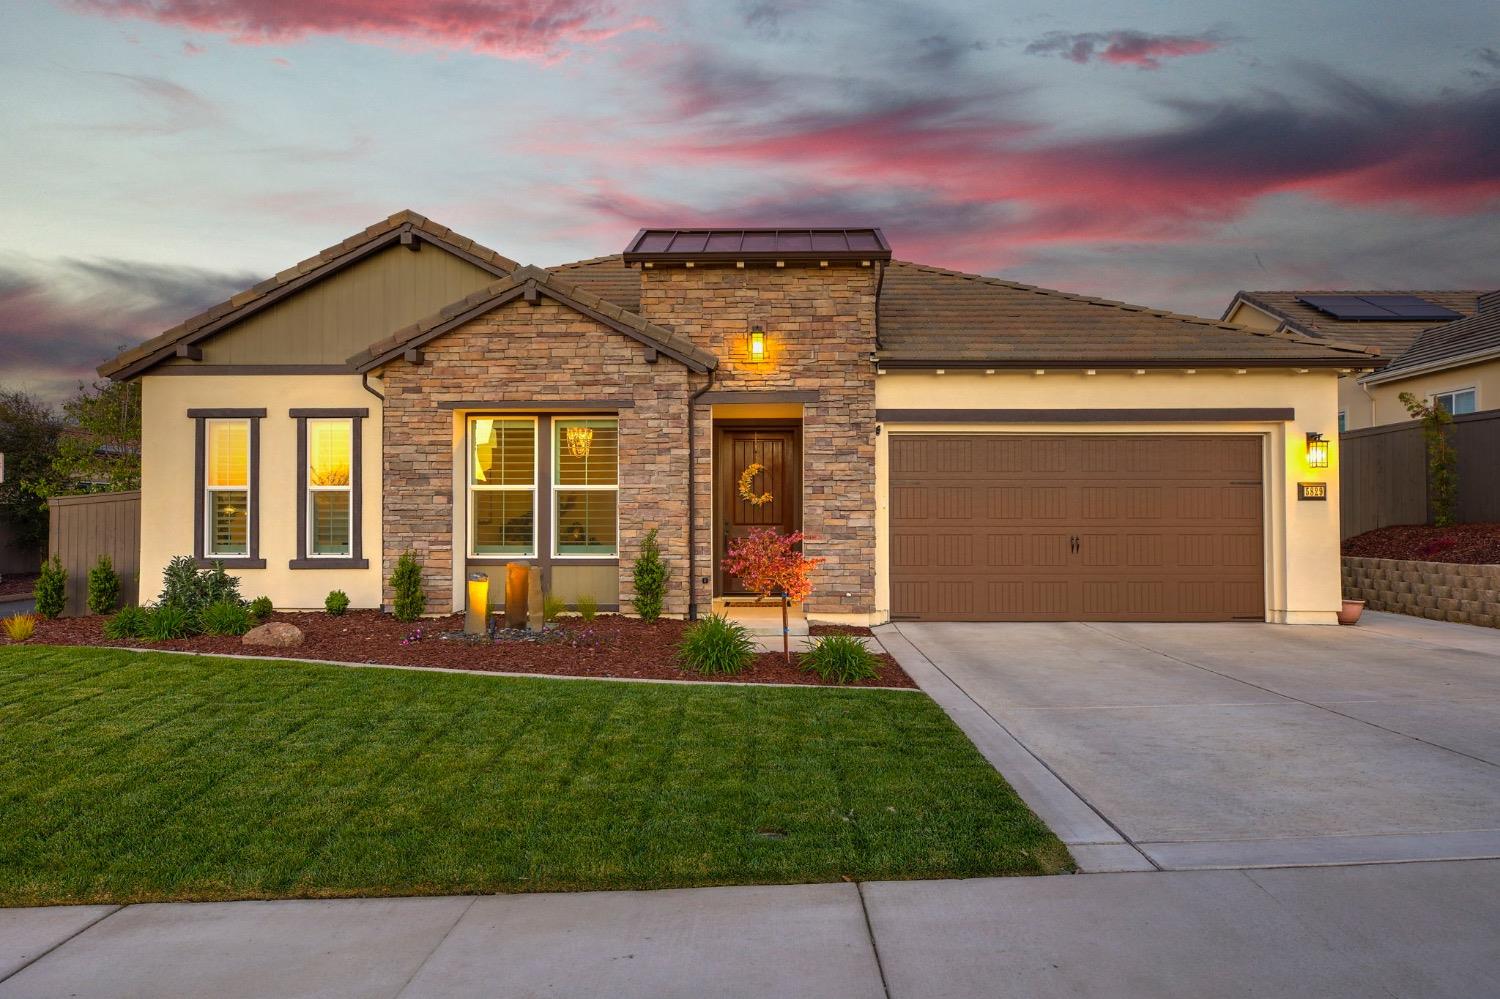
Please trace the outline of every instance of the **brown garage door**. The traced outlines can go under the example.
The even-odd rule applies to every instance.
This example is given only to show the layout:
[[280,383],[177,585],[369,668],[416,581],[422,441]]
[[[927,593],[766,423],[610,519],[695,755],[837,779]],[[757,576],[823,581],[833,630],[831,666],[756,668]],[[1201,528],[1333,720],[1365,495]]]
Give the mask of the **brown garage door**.
[[1264,617],[1262,460],[1260,437],[1240,435],[1108,435],[894,434],[890,442],[890,573],[893,617],[911,620],[1008,620],[1209,621]]

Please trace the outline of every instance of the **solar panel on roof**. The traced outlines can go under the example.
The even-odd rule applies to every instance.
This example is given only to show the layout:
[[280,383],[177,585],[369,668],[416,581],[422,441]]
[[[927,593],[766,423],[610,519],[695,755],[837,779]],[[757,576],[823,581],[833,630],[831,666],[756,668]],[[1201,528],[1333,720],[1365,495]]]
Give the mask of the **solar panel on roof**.
[[1311,296],[1298,296],[1298,301],[1341,320],[1364,320],[1377,319],[1390,320],[1396,318],[1393,312],[1357,296],[1315,295]]
[[1384,308],[1404,319],[1441,321],[1461,318],[1462,314],[1417,296],[1405,295],[1383,295],[1379,296],[1362,296],[1366,301]]

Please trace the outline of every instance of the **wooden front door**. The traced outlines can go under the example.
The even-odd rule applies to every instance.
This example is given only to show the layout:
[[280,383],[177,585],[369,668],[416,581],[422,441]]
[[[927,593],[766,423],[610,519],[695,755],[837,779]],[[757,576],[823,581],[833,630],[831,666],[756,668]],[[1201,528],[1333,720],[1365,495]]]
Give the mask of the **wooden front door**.
[[[796,426],[728,427],[720,426],[717,438],[715,487],[716,505],[715,573],[717,595],[742,594],[748,592],[737,579],[725,573],[720,567],[729,542],[757,528],[773,528],[782,533],[790,533],[800,529],[800,431]],[[743,498],[740,488],[741,477],[753,465],[761,465],[750,486],[755,496],[769,494],[770,499],[758,504]]]

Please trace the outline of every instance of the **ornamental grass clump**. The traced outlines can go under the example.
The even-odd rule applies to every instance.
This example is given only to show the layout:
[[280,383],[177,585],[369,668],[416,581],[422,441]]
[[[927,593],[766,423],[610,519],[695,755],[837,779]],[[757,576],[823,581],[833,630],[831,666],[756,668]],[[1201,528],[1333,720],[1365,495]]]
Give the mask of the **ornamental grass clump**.
[[678,651],[678,658],[686,668],[705,675],[731,675],[740,673],[752,663],[755,651],[753,641],[744,626],[718,615],[710,615],[685,630]]
[[55,619],[62,614],[66,606],[66,584],[67,576],[59,556],[55,555],[42,563],[39,576],[34,586],[33,596],[37,613],[48,619]]
[[103,629],[104,637],[113,640],[142,638],[145,634],[149,615],[147,611],[137,606],[125,606],[104,622]]
[[9,616],[0,621],[6,636],[12,642],[23,642],[30,638],[34,632],[37,620],[35,615],[23,613],[18,613]]
[[149,640],[162,641],[187,637],[194,633],[197,622],[191,614],[182,608],[174,605],[162,604],[150,610],[145,619],[142,637]]
[[254,623],[248,608],[242,603],[231,601],[218,601],[205,606],[198,616],[198,626],[202,633],[214,636],[241,636],[250,630]]
[[543,597],[542,614],[544,623],[553,623],[567,607],[566,602],[560,597],[548,594]]
[[426,597],[423,587],[421,566],[412,550],[407,550],[399,557],[391,575],[390,583],[394,596],[392,607],[393,616],[399,621],[408,622],[417,620],[425,611]]
[[857,637],[841,634],[830,634],[817,639],[800,658],[799,665],[802,670],[814,673],[824,680],[847,684],[861,680],[874,679],[878,674],[878,659]]
[[669,572],[661,556],[657,538],[658,530],[653,527],[645,536],[632,570],[634,595],[632,602],[636,613],[643,621],[651,622],[657,620],[662,613]]
[[87,607],[91,613],[101,615],[108,614],[114,611],[119,602],[120,582],[118,574],[114,571],[111,558],[107,554],[101,556],[89,573],[88,580]]
[[580,594],[575,597],[575,608],[582,621],[586,624],[592,622],[597,615],[599,607],[598,599],[588,594]]

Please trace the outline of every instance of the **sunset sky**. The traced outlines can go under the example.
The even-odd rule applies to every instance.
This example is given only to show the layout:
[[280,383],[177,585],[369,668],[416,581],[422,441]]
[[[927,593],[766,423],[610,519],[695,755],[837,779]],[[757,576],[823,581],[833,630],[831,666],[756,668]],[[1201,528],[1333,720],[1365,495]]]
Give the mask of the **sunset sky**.
[[774,0],[626,3],[597,0],[0,0],[0,192],[8,236],[0,246],[0,385],[60,396],[107,356],[402,208],[412,208],[519,261],[545,265],[618,251],[640,225],[882,225],[898,257],[1216,317],[1239,287],[1500,288],[1500,15],[1493,0],[1420,4],[1383,0],[945,2]]

